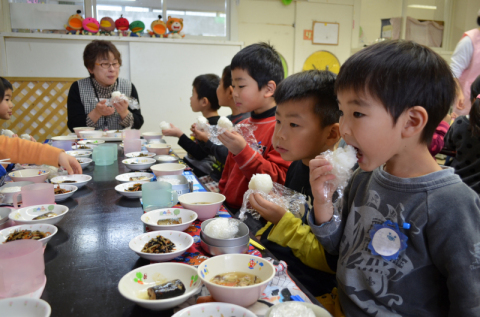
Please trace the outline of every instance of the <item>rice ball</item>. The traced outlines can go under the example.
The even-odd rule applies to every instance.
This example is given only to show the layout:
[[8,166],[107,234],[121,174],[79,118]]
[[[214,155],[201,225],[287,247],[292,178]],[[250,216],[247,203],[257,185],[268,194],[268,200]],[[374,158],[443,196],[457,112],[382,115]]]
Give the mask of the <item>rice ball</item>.
[[171,127],[170,123],[166,122],[167,121],[163,121],[158,125],[160,125],[160,129],[163,130],[171,129]]
[[337,148],[332,154],[329,160],[333,167],[332,174],[338,176],[350,171],[354,166],[357,162],[356,151],[354,147],[350,145],[345,146],[347,147],[341,148]]
[[27,140],[31,140],[31,136],[28,134],[23,134],[19,137],[22,139]]
[[230,239],[234,238],[238,231],[239,222],[234,220],[230,218],[218,218],[208,223],[205,227],[204,233],[213,238],[222,239]]
[[112,91],[111,97],[112,99],[115,98],[122,96],[122,93],[119,91],[114,91],[113,93]]
[[7,129],[3,129],[1,132],[1,134],[8,137],[12,137],[14,135],[13,131]]
[[268,195],[273,188],[273,183],[271,178],[270,175],[266,174],[254,174],[251,179],[249,183],[248,188],[254,190],[258,190],[263,192]]
[[217,124],[217,126],[222,128],[228,131],[234,130],[233,129],[233,123],[225,116],[221,116],[218,121]]
[[205,117],[201,116],[200,115],[197,119],[197,128],[201,130],[205,130],[206,129],[208,125],[208,121]]
[[274,317],[315,317],[313,310],[301,303],[297,302],[286,302],[282,304],[274,306],[271,311],[269,316]]

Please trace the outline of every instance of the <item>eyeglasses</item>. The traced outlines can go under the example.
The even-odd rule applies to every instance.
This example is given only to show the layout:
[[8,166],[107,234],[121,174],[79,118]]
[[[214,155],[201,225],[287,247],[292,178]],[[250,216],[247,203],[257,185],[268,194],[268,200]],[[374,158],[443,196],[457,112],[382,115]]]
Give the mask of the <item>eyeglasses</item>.
[[117,62],[113,62],[115,63],[96,63],[94,64],[98,65],[104,69],[108,69],[112,66],[114,69],[118,69],[120,66],[121,65]]

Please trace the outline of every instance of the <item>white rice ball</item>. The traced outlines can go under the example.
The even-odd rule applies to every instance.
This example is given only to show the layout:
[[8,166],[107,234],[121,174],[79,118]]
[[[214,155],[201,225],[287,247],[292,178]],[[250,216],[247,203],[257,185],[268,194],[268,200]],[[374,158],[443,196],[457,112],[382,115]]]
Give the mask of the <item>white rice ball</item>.
[[280,305],[274,306],[271,311],[269,316],[274,317],[315,317],[313,310],[299,302],[287,302]]
[[122,93],[119,91],[114,91],[113,93],[112,91],[111,97],[112,99],[115,98],[122,96]]
[[254,174],[251,179],[249,183],[248,188],[254,190],[258,190],[264,192],[265,194],[269,194],[273,187],[273,183],[271,178],[270,175],[266,174]]
[[171,127],[170,123],[166,122],[167,121],[163,121],[158,125],[160,125],[160,129],[163,130],[171,129]]
[[217,124],[217,126],[222,128],[228,131],[234,130],[233,129],[233,123],[225,116],[221,116],[218,121]]
[[239,229],[238,230],[239,223],[233,219],[227,218],[218,218],[208,223],[205,228],[204,233],[213,238],[222,239],[230,239],[234,238],[237,233]]
[[1,133],[3,135],[8,137],[12,137],[14,135],[13,131],[7,129],[3,129]]
[[29,140],[31,140],[31,136],[28,134],[23,134],[19,137],[22,139]]
[[197,119],[197,125],[196,125],[198,129],[203,130],[205,130],[206,129],[208,124],[208,120],[204,117],[203,116],[199,116]]
[[346,172],[350,172],[350,171],[354,166],[357,162],[356,151],[354,147],[350,145],[345,146],[347,147],[342,148],[338,148],[332,153],[330,161],[333,167],[332,174],[337,175],[335,176],[341,175]]

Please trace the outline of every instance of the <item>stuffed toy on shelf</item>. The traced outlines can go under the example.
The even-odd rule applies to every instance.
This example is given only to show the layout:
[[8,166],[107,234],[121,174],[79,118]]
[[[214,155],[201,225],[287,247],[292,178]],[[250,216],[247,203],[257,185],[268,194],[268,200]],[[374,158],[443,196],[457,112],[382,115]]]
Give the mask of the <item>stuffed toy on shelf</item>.
[[88,35],[97,35],[97,34],[99,31],[99,23],[97,19],[90,17],[88,17],[83,20],[82,25],[84,30],[83,34]]
[[84,19],[83,18],[80,14],[81,14],[81,10],[77,10],[76,12],[77,13],[70,16],[66,25],[64,25],[67,34],[82,34],[82,24]]
[[185,35],[182,31],[183,27],[183,19],[181,18],[174,18],[169,16],[166,24],[169,31],[168,36],[168,38],[181,38],[185,37]]
[[101,35],[112,36],[116,34],[114,32],[115,28],[115,23],[112,18],[108,17],[103,17],[100,22],[100,30],[99,35]]
[[160,15],[157,17],[159,18],[158,20],[154,20],[151,24],[151,30],[147,30],[151,37],[157,37],[161,38],[165,37],[165,32],[166,34],[167,27],[165,23],[162,19],[162,16]]
[[117,35],[122,36],[129,36],[130,33],[129,28],[129,22],[125,17],[124,19],[122,14],[121,17],[115,21],[115,26],[118,31],[119,34]]
[[130,36],[135,37],[141,37],[143,32],[145,28],[145,24],[141,21],[137,20],[132,22],[129,27],[130,31],[131,31]]

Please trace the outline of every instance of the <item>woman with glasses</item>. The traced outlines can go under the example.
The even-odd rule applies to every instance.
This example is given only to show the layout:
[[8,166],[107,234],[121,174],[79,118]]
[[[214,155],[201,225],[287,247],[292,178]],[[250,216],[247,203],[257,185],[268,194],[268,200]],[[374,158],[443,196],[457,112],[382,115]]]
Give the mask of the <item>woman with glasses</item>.
[[117,102],[112,106],[106,106],[106,99],[110,99],[112,92],[119,91],[129,97],[139,99],[135,86],[128,79],[118,78],[120,67],[122,63],[120,54],[116,47],[109,41],[99,40],[94,40],[86,46],[83,56],[84,64],[90,75],[90,77],[79,80],[72,84],[69,91],[67,104],[68,118],[68,127],[73,133],[73,128],[78,127],[94,127],[98,130],[119,130],[127,128],[140,129],[144,121],[139,109],[133,109],[129,108],[128,102],[124,100]]

